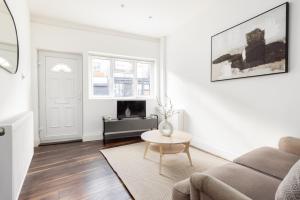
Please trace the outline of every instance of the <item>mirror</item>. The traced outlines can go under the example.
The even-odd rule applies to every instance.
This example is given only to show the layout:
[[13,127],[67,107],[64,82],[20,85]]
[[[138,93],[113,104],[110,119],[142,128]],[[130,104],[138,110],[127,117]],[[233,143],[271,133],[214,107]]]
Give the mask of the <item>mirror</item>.
[[18,68],[18,61],[19,53],[18,44],[17,33],[14,20],[8,7],[5,1],[4,0],[0,0],[0,54],[0,68],[1,68],[11,73],[16,73]]

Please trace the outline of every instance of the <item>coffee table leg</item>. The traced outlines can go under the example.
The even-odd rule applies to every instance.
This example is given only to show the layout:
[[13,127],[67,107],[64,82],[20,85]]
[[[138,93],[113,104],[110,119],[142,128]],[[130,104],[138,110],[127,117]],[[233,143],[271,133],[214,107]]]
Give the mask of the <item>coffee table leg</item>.
[[150,144],[151,143],[147,142],[146,143],[144,154],[144,158],[145,158]]
[[193,167],[192,162],[189,150],[190,143],[186,143],[185,146],[185,153],[187,154],[191,167],[192,165]]
[[159,168],[159,172],[161,175],[162,164],[163,150],[163,149],[162,145],[159,145],[160,155],[160,159]]

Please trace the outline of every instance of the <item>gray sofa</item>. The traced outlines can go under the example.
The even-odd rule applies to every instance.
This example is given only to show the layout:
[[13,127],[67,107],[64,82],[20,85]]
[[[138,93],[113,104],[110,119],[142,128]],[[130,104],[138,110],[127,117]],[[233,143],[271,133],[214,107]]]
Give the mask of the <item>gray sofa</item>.
[[279,149],[268,147],[264,147],[256,149],[236,159],[231,163],[211,169],[203,173],[194,173],[191,177],[176,184],[173,189],[173,200],[251,200],[274,200],[276,191],[279,185],[291,168],[300,158],[300,139],[289,137],[284,137],[279,142]]

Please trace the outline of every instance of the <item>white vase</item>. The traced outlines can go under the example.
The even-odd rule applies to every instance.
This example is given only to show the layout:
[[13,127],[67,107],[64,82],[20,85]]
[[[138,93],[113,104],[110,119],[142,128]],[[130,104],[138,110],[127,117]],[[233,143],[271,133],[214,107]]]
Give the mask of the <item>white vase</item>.
[[165,120],[161,121],[158,127],[159,130],[162,135],[165,136],[170,137],[173,133],[173,126],[167,119],[163,119]]
[[131,111],[128,106],[125,111],[125,115],[127,118],[131,116]]

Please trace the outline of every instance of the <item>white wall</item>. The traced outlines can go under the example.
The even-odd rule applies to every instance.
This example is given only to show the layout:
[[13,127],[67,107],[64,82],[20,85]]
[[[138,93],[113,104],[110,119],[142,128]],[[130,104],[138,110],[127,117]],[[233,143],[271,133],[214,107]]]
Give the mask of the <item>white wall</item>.
[[[22,112],[27,111],[31,109],[31,68],[30,45],[30,19],[27,1],[7,0],[7,3],[15,19],[18,32],[19,44],[20,49],[19,68],[17,74],[11,74],[7,72],[0,68],[0,89],[1,93],[0,102],[0,121],[11,117],[19,114]],[[22,79],[22,75],[26,76]]]
[[27,124],[28,126],[23,127],[17,132],[22,135],[15,135],[14,130],[7,121],[8,120],[20,115],[30,110],[32,106],[31,101],[31,70],[30,25],[30,19],[28,6],[28,2],[25,0],[6,0],[7,3],[14,17],[16,23],[18,34],[20,52],[19,59],[19,69],[17,74],[11,74],[0,68],[0,126],[5,127],[6,135],[0,137],[0,145],[1,149],[0,154],[0,166],[1,172],[0,177],[0,200],[4,200],[17,199],[33,154],[33,127],[32,122]]
[[174,102],[176,106],[186,111],[184,123],[185,129],[193,134],[193,144],[199,147],[230,159],[259,146],[267,145],[276,146],[280,137],[287,135],[300,137],[300,125],[299,121],[300,109],[300,96],[299,92],[300,78],[300,59],[298,55],[300,51],[300,42],[299,38],[300,32],[299,20],[300,16],[300,1],[290,0],[290,34],[289,63],[290,73],[284,74],[210,83],[211,36],[243,21],[285,2],[284,0],[273,0],[263,1],[259,0],[245,1],[236,0],[224,1],[213,0],[206,2],[198,17],[194,18],[185,25],[167,37],[167,82],[168,94]]
[[[122,55],[129,56],[147,58],[152,58],[156,59],[159,65],[159,40],[122,33],[97,29],[75,25],[69,24],[63,24],[55,22],[53,26],[53,22],[42,20],[34,20],[31,25],[32,29],[32,38],[34,75],[35,97],[34,101],[35,107],[35,122],[38,122],[37,107],[38,103],[37,92],[38,81],[37,83],[37,53],[38,49],[66,52],[78,53],[83,55],[83,139],[86,140],[102,139],[102,123],[101,119],[103,115],[116,116],[116,100],[89,99],[88,94],[88,51]],[[156,100],[147,100],[147,113],[153,112],[152,111]],[[38,123],[36,123],[35,145],[37,145],[39,141],[38,131]]]

